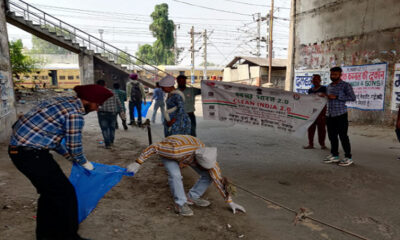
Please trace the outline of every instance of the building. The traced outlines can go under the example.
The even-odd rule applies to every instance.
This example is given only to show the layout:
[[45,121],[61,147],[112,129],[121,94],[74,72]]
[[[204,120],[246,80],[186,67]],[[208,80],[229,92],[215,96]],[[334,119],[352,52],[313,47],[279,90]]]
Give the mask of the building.
[[[223,81],[240,83],[250,85],[261,86],[265,86],[268,82],[268,78],[269,64],[268,59],[264,58],[255,57],[237,56],[224,68]],[[286,69],[287,65],[287,59],[273,59],[272,64],[272,73],[271,80],[273,87],[283,89],[285,86]]]
[[308,72],[320,72],[329,76],[329,69],[334,66],[341,66],[345,71],[343,80],[348,81],[352,84],[358,100],[348,106],[352,107],[349,112],[350,120],[359,122],[381,124],[392,124],[396,118],[398,108],[400,103],[400,84],[394,84],[400,82],[400,43],[400,23],[399,19],[400,5],[398,0],[380,0],[370,1],[366,0],[348,1],[325,0],[321,1],[298,1],[292,0],[292,13],[291,36],[289,50],[294,49],[292,59],[290,59],[287,90],[293,90],[305,80]]

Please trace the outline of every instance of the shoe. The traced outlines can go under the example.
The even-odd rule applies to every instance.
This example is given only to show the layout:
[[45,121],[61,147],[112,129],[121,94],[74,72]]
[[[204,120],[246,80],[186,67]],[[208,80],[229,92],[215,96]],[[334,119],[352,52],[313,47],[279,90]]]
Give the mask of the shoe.
[[326,157],[323,161],[323,162],[328,164],[331,163],[338,163],[340,160],[338,156],[337,156],[330,155]]
[[105,149],[111,149],[113,148],[109,145],[105,146]]
[[210,206],[211,202],[201,198],[196,199],[192,199],[188,197],[187,198],[187,204],[190,205],[195,205],[199,207],[206,207]]
[[344,167],[349,166],[353,164],[353,160],[351,158],[347,158],[347,157],[339,161],[338,165],[341,166],[342,166]]
[[314,147],[310,145],[306,146],[303,146],[303,149],[314,149]]
[[128,125],[127,127],[126,121],[123,121],[122,123],[124,130],[128,130]]
[[325,146],[321,146],[321,149],[324,150],[329,149]]
[[185,203],[183,206],[175,205],[175,212],[180,215],[183,216],[193,216],[194,214],[192,210],[188,205],[188,204]]

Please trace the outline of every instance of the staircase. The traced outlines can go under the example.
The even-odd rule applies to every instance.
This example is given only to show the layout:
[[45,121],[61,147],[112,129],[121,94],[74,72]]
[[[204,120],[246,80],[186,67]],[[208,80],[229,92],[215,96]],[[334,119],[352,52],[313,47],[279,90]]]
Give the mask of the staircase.
[[[11,24],[28,32],[36,36],[75,53],[91,55],[120,70],[129,74],[134,70],[145,71],[147,76],[153,76],[146,79],[143,75],[140,80],[143,84],[153,88],[155,87],[155,80],[160,78],[168,74],[162,70],[112,45],[107,43],[96,37],[85,32],[21,0],[5,0],[6,4],[6,21]],[[125,62],[129,64],[122,65],[121,62]]]

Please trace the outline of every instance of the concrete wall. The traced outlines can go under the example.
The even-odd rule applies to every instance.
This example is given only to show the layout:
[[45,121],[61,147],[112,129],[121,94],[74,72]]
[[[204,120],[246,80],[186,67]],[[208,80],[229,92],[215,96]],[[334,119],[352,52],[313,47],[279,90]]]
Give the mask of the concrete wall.
[[5,14],[5,10],[4,1],[0,1],[0,142],[7,142],[11,133],[11,125],[15,122],[16,118],[16,112],[14,102],[14,94],[13,87],[9,54],[8,37],[6,25]]
[[121,89],[125,89],[126,82],[128,81],[129,76],[127,73],[120,70],[107,63],[106,63],[99,59],[95,57],[94,58],[94,82],[95,82],[100,79],[101,79],[105,80],[107,87],[112,88],[114,83],[118,83],[121,85]]
[[385,111],[377,111],[371,112],[356,110],[350,110],[350,119],[354,121],[372,123],[384,123],[389,124],[394,121],[395,115],[390,110],[394,64],[400,62],[400,4],[397,0],[297,0],[294,27],[295,31],[294,69],[328,69],[333,66],[343,66],[368,64],[382,62],[388,62],[388,75],[386,83]]

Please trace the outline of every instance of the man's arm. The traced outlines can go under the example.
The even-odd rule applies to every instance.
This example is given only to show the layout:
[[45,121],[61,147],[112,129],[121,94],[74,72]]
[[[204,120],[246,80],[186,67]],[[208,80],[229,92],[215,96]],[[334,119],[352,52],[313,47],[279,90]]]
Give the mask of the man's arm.
[[86,158],[83,153],[82,138],[82,131],[84,123],[84,120],[82,115],[75,113],[76,114],[71,114],[67,116],[65,125],[66,131],[65,137],[66,143],[66,148],[70,156],[72,161],[76,162],[81,165],[86,164],[84,163],[88,162]]
[[355,101],[356,99],[356,97],[353,90],[352,86],[350,84],[346,84],[346,85],[343,90],[344,91],[341,91],[337,97],[338,100],[343,101]]
[[153,144],[149,146],[144,150],[142,152],[138,158],[136,160],[137,163],[142,164],[150,157],[153,155],[158,153],[158,144]]
[[146,100],[146,94],[144,90],[144,87],[142,83],[139,83],[139,87],[141,92],[141,94],[143,98],[143,101],[145,104]]
[[215,167],[211,169],[208,170],[210,175],[213,180],[215,185],[220,193],[223,197],[227,204],[228,203],[232,202],[232,199],[228,192],[226,191],[224,182],[220,168],[218,163],[216,163]]
[[124,109],[122,104],[120,100],[118,95],[116,93],[114,96],[116,99],[117,107],[118,105],[117,109],[119,109],[119,113],[124,112]]
[[195,96],[202,94],[201,93],[201,89],[199,88],[193,88],[193,92]]
[[126,86],[126,90],[127,100],[130,101],[131,91],[131,89],[132,87],[130,82],[128,82]]

